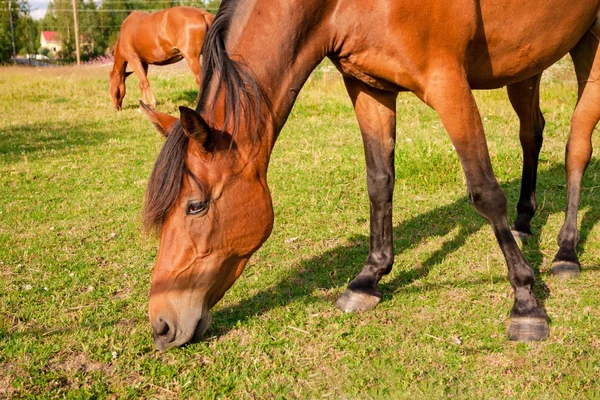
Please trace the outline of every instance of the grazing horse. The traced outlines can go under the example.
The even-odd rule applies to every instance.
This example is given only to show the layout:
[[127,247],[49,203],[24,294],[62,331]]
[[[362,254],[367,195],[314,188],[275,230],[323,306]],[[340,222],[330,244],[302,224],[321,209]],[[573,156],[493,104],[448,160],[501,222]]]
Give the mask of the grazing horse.
[[[533,293],[534,272],[517,245],[507,218],[507,200],[493,173],[481,119],[471,90],[509,86],[510,98],[522,121],[521,138],[525,152],[524,179],[515,230],[529,233],[529,220],[535,209],[535,175],[543,121],[536,102],[540,73],[570,51],[584,53],[589,41],[597,46],[596,35],[588,33],[600,8],[600,0],[534,0],[527,2],[515,0],[477,1],[411,0],[224,0],[205,41],[201,97],[195,110],[180,106],[180,119],[147,108],[146,113],[167,138],[157,159],[147,187],[144,214],[145,224],[160,231],[160,245],[150,290],[149,315],[155,342],[160,349],[181,345],[203,334],[211,322],[209,310],[218,302],[242,272],[250,256],[263,244],[273,228],[273,207],[266,179],[271,150],[309,73],[327,56],[342,74],[356,114],[365,150],[370,211],[370,246],[365,265],[336,303],[345,312],[371,309],[382,299],[377,282],[391,270],[394,259],[392,235],[392,210],[397,93],[409,90],[437,112],[459,156],[466,178],[468,195],[475,209],[490,223],[506,262],[514,299],[507,336],[512,340],[542,340],[549,335],[548,317]],[[595,93],[600,82],[591,78],[580,94],[568,147],[569,192],[577,192],[588,153],[589,128],[599,119]],[[578,73],[585,75],[594,58],[595,50]],[[568,242],[574,240],[572,226],[561,236]],[[569,204],[576,208],[577,194],[570,195]]]
[[171,8],[153,13],[134,11],[123,21],[115,49],[113,69],[110,73],[109,88],[114,108],[120,111],[126,90],[125,79],[133,72],[126,72],[126,68],[129,64],[138,77],[143,101],[148,103],[151,107],[155,107],[156,101],[151,91],[147,77],[148,65],[166,65],[178,62],[185,58],[199,86],[201,69],[200,56],[205,35],[214,18],[212,14],[196,8],[180,6]]

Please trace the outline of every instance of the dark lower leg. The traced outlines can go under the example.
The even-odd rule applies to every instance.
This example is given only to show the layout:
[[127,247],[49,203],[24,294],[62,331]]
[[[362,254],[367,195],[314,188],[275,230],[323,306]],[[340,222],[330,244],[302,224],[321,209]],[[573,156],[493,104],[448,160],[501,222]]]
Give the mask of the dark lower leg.
[[[534,132],[534,136],[525,140],[521,137],[521,141],[524,157],[522,175],[522,181],[520,195],[517,207],[517,216],[513,224],[513,231],[516,231],[521,238],[525,238],[532,235],[531,226],[531,221],[535,214],[537,207],[535,191],[536,187],[539,153],[541,149],[543,138],[542,134],[544,125],[544,119],[540,112],[539,117],[540,123],[535,125]],[[531,141],[532,138],[533,145],[523,143]]]
[[438,113],[456,149],[466,177],[469,197],[477,211],[489,221],[507,263],[509,280],[514,292],[515,299],[511,314],[510,339],[527,341],[545,339],[548,335],[548,324],[545,312],[539,305],[532,291],[535,278],[532,268],[526,261],[515,240],[508,225],[507,212],[507,200],[493,173],[480,116],[463,70],[461,73],[448,77],[447,85],[438,85],[439,79],[436,75],[435,86],[428,89],[436,92],[431,105]]
[[564,223],[558,235],[558,242],[559,248],[552,263],[551,271],[553,275],[564,278],[570,278],[578,276],[580,272],[580,263],[576,251],[577,244],[579,240],[579,233],[577,227],[577,218],[580,193],[580,189],[581,179],[583,174],[579,173],[576,177],[574,173],[568,178],[567,191],[567,205]]
[[378,304],[382,296],[377,284],[383,276],[391,271],[394,258],[393,249],[392,204],[394,181],[395,103],[397,94],[393,93],[378,91],[348,78],[345,82],[354,106],[363,139],[367,169],[367,184],[370,201],[370,249],[364,268],[355,279],[350,282],[345,292],[337,301],[337,306],[344,311],[366,310]]
[[374,307],[380,300],[382,295],[378,287],[378,283],[382,277],[391,271],[394,259],[392,235],[392,200],[394,180],[394,173],[392,169],[379,174],[374,174],[368,170],[368,185],[370,200],[370,247],[365,266],[356,278],[349,283],[346,292],[338,301],[338,307],[345,311],[364,310]]
[[577,219],[582,179],[590,159],[592,151],[591,142],[591,129],[582,129],[581,125],[577,121],[577,110],[573,118],[571,134],[567,144],[566,155],[567,183],[567,203],[564,223],[558,235],[558,241],[559,249],[553,261],[551,271],[553,275],[565,278],[575,277],[580,274],[580,263],[576,251],[579,235],[577,227]]
[[552,270],[553,275],[565,278],[576,277],[580,271],[580,263],[577,256],[576,249],[579,238],[577,226],[577,217],[582,179],[592,154],[591,135],[600,117],[600,108],[597,100],[600,95],[600,86],[598,82],[600,75],[600,52],[598,52],[598,44],[597,33],[599,25],[596,23],[591,29],[596,31],[595,35],[588,31],[571,53],[578,81],[578,102],[571,120],[571,129],[566,149],[567,201],[565,220],[558,237],[559,249],[553,261]]
[[533,270],[522,254],[508,225],[506,210],[506,197],[495,180],[487,183],[480,194],[471,193],[476,210],[489,221],[505,258],[508,268],[508,278],[514,292],[514,303],[510,314],[511,322],[508,333],[510,340],[529,341],[544,340],[549,334],[548,323],[546,313],[539,305],[533,291],[535,276]]
[[539,153],[541,149],[543,140],[543,131],[545,122],[539,106],[539,86],[541,75],[537,75],[524,81],[508,86],[507,91],[512,105],[520,120],[520,138],[523,154],[523,163],[521,187],[519,200],[517,206],[517,215],[512,228],[514,234],[524,240],[532,235],[531,222],[537,207],[535,194]]

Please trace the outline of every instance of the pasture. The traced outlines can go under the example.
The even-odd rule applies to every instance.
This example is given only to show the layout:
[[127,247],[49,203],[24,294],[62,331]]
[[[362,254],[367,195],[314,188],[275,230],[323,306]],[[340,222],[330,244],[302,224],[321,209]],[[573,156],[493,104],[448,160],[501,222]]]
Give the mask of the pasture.
[[[213,310],[213,323],[202,342],[163,352],[156,351],[147,317],[148,291],[159,239],[141,230],[141,210],[146,182],[163,139],[137,109],[137,77],[128,78],[123,112],[113,112],[108,91],[108,67],[38,69],[0,68],[0,398],[186,398],[599,398],[600,390],[600,165],[594,157],[584,179],[580,214],[582,275],[572,282],[553,278],[549,272],[565,202],[564,149],[577,90],[569,60],[563,60],[544,75],[541,104],[547,121],[538,177],[538,213],[533,222],[534,238],[523,245],[524,254],[538,273],[536,291],[551,318],[549,339],[539,343],[514,343],[506,340],[506,326],[513,298],[503,257],[490,228],[468,202],[460,163],[435,113],[410,94],[399,95],[394,216],[395,262],[393,271],[380,282],[384,300],[372,311],[348,315],[335,308],[335,301],[362,266],[368,251],[368,202],[362,144],[350,102],[338,74],[317,70],[307,82],[275,147],[268,176],[276,215],[272,236],[254,256],[240,279]],[[521,158],[517,120],[504,90],[476,92],[495,172],[509,200],[510,218],[514,218],[521,176]],[[160,110],[175,115],[178,105],[192,106],[196,95],[195,83],[185,64],[150,68],[149,78]]]

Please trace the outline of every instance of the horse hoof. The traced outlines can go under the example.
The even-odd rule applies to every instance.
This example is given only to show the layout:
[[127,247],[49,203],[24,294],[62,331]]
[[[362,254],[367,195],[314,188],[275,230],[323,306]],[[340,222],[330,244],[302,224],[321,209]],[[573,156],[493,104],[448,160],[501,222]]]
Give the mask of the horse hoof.
[[515,240],[519,240],[522,242],[526,242],[533,237],[532,234],[528,233],[527,233],[513,229],[511,229],[511,232]]
[[564,261],[557,261],[552,263],[551,273],[556,277],[563,279],[570,279],[578,277],[580,273],[579,265],[576,263]]
[[380,301],[381,297],[371,295],[364,293],[357,292],[347,289],[342,295],[336,302],[337,307],[341,310],[345,312],[364,311],[374,308]]
[[520,317],[515,318],[511,318],[511,322],[508,331],[509,340],[514,341],[528,342],[533,341],[541,341],[549,337],[549,326],[546,318]]

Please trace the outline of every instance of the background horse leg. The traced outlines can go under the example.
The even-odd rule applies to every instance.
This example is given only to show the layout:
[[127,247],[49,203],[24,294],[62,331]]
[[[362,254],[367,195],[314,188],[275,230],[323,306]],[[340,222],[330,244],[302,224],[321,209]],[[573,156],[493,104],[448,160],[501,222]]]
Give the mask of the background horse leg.
[[595,29],[597,34],[600,33],[600,27],[597,22],[593,28],[588,32],[571,52],[575,67],[578,83],[578,101],[571,122],[571,128],[566,148],[567,198],[565,220],[558,236],[559,249],[553,261],[551,270],[554,275],[567,278],[579,275],[580,264],[576,252],[576,248],[579,238],[577,227],[577,216],[580,197],[581,181],[591,157],[592,151],[591,135],[600,117],[600,56],[597,51],[599,42],[598,37],[591,32]]
[[194,76],[197,84],[198,92],[195,102],[195,106],[197,104],[200,97],[201,79],[201,68],[200,55],[191,55],[185,54],[184,57],[186,60],[190,69]]
[[344,82],[353,103],[364,145],[367,170],[367,184],[370,201],[370,249],[364,268],[356,278],[350,282],[346,290],[336,303],[341,310],[348,312],[373,308],[378,304],[382,295],[378,288],[378,283],[382,276],[390,272],[394,261],[392,219],[392,201],[395,175],[394,166],[394,158],[396,115],[396,102],[397,94],[374,89],[352,78],[345,78]]
[[509,227],[507,217],[507,200],[493,173],[480,115],[466,77],[463,66],[457,66],[455,70],[449,69],[446,63],[445,68],[432,71],[431,79],[425,81],[422,97],[436,110],[456,150],[464,171],[467,183],[468,195],[477,211],[489,221],[505,258],[508,269],[508,277],[514,292],[514,304],[510,314],[511,322],[508,332],[510,340],[532,341],[545,339],[549,335],[548,320],[545,311],[540,307],[532,290],[535,279],[533,271],[518,247]]
[[140,61],[139,59],[133,59],[129,61],[130,65],[138,77],[139,81],[139,85],[143,102],[147,104],[150,108],[154,109],[156,105],[156,101],[151,91],[149,82],[147,78],[148,64]]
[[532,237],[531,220],[535,214],[537,207],[535,193],[539,154],[543,143],[543,131],[545,122],[539,106],[539,89],[541,74],[540,74],[523,81],[507,86],[507,92],[511,103],[520,120],[520,138],[523,154],[523,162],[521,188],[517,209],[518,214],[513,224],[512,229],[514,235],[522,240]]

